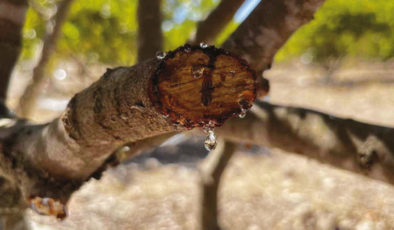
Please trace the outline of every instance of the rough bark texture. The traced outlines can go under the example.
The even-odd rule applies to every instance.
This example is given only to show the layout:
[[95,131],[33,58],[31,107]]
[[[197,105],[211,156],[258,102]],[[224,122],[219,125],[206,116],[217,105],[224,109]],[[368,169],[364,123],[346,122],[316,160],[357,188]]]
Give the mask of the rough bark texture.
[[46,36],[44,39],[44,45],[42,51],[41,58],[39,62],[33,71],[33,77],[31,83],[27,87],[20,100],[20,107],[23,117],[30,118],[31,117],[36,105],[36,100],[42,89],[45,77],[45,71],[52,54],[55,50],[57,41],[61,34],[61,30],[63,25],[66,20],[70,7],[74,0],[62,0],[58,5],[58,10],[53,19],[53,21],[55,24],[53,31],[48,31]]
[[245,118],[246,119],[233,119],[224,126],[215,131],[222,137],[237,141],[246,141],[265,146],[274,147],[309,157],[331,165],[361,174],[371,178],[389,183],[394,184],[394,137],[394,129],[359,122],[349,119],[343,119],[307,109],[277,106],[262,102],[257,102]]
[[235,14],[240,7],[246,0],[222,0],[218,6],[214,9],[204,21],[199,22],[196,34],[193,43],[198,44],[204,42],[210,44],[214,43],[215,39],[218,35],[226,26],[233,18]]
[[163,39],[161,27],[162,18],[161,7],[161,0],[139,0],[138,5],[138,26],[138,62],[141,62],[154,56],[157,52],[162,50]]
[[0,0],[0,100],[5,99],[7,95],[7,89],[11,75],[13,69],[19,56],[21,48],[22,38],[21,34],[23,26],[28,5],[26,0]]
[[316,10],[323,4],[325,0],[262,0],[253,11],[222,46],[224,48],[240,55],[258,72],[258,74],[271,67],[273,58],[277,51],[299,27],[305,24],[311,20]]
[[[97,172],[106,161],[112,161],[108,157],[118,148],[126,143],[139,141],[157,135],[185,130],[189,128],[207,126],[218,127],[225,121],[219,118],[223,114],[228,118],[238,115],[244,107],[250,106],[256,96],[252,94],[256,91],[255,72],[250,70],[244,61],[231,53],[212,47],[204,49],[187,45],[171,52],[162,60],[151,59],[131,67],[121,67],[108,70],[100,80],[74,97],[70,102],[66,111],[61,117],[48,124],[34,125],[21,120],[11,127],[0,129],[0,175],[21,190],[21,199],[40,197],[49,197],[65,203],[69,197],[84,181]],[[209,60],[208,71],[202,78],[208,77],[215,83],[208,87],[211,93],[212,102],[209,106],[201,102],[205,87],[204,81],[194,79],[191,69],[199,59]],[[223,60],[227,60],[230,66],[239,66],[237,74],[222,78],[220,73],[227,74],[228,69],[222,66]],[[179,98],[175,97],[184,87],[198,95],[186,94]],[[216,108],[215,100],[222,100],[228,107],[220,109]],[[186,106],[191,106],[195,111],[185,110]],[[224,87],[227,83],[236,85],[232,87]],[[173,63],[181,57],[185,61]],[[238,82],[245,82],[238,87]],[[224,93],[229,97],[221,97]],[[198,108],[206,108],[207,112]],[[241,97],[242,103],[238,104]]]
[[227,165],[235,152],[237,147],[235,143],[228,141],[220,140],[217,149],[211,152],[205,160],[201,169],[201,174],[202,182],[201,188],[202,192],[201,197],[201,229],[206,230],[220,230],[218,202],[218,193],[219,189],[220,181]]

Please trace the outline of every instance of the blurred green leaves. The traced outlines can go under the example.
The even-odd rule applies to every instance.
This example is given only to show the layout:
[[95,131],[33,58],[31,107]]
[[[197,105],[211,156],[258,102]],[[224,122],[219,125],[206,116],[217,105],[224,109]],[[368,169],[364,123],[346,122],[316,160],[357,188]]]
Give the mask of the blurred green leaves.
[[374,58],[386,60],[394,56],[394,1],[378,0],[327,0],[320,10],[315,14],[315,19],[308,24],[298,30],[278,53],[276,57],[276,61],[282,61],[291,59],[306,54],[312,58],[312,61],[321,62],[330,57],[340,57],[345,56],[363,58],[367,59]]
[[[327,0],[321,9],[317,12],[313,21],[298,30],[278,53],[275,61],[289,60],[306,54],[312,61],[319,62],[331,57],[352,56],[366,58],[377,58],[384,60],[394,57],[394,1],[378,0]],[[87,64],[97,62],[112,65],[132,65],[136,60],[136,39],[138,27],[136,14],[138,0],[76,0],[73,4],[67,22],[63,25],[63,36],[59,39],[55,58],[77,58]],[[198,21],[204,19],[210,11],[218,4],[220,0],[163,0],[163,21],[162,26],[164,37],[164,50],[171,50],[185,43],[195,32]],[[24,46],[22,59],[31,59],[42,43],[46,28],[52,26],[34,10],[29,9],[24,32]],[[240,23],[233,20],[225,29],[216,40],[215,45],[221,45]],[[56,5],[56,0],[36,0],[39,5],[50,8]]]
[[[68,58],[76,58],[86,64],[98,62],[111,65],[130,65],[136,62],[136,50],[137,48],[136,39],[138,27],[137,16],[137,8],[138,0],[76,0],[73,4],[67,20],[62,29],[62,35],[58,42],[55,59]],[[219,2],[218,0],[163,0],[163,18],[164,48],[166,50],[174,49],[187,41],[196,28],[196,23],[208,14]],[[24,46],[22,59],[30,59],[37,52],[36,48],[40,46],[45,35],[48,22],[41,17],[35,10],[30,9],[28,13],[24,30]],[[38,4],[44,7],[50,7],[56,5],[56,1],[50,0],[36,0]]]

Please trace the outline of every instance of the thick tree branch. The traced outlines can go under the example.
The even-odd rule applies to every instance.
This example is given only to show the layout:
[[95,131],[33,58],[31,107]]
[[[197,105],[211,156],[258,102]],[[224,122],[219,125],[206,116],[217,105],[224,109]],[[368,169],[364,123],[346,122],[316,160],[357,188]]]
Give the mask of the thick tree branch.
[[154,56],[156,52],[162,50],[163,42],[163,37],[161,27],[162,18],[161,5],[161,0],[139,0],[138,5],[138,63],[143,61]]
[[26,12],[28,8],[27,0],[0,0],[0,49],[1,53],[0,58],[0,100],[6,99],[7,93],[7,89],[11,75],[11,73],[17,61],[21,49],[22,39],[21,33],[22,29],[25,19]]
[[271,67],[274,56],[278,50],[298,28],[311,20],[316,10],[323,4],[325,0],[264,0],[259,3],[253,11],[222,46],[222,47],[240,55],[250,63],[251,67],[256,70],[258,74]]
[[193,43],[198,44],[201,42],[205,42],[209,44],[213,44],[215,39],[219,34],[233,18],[237,11],[246,0],[222,0],[218,6],[212,11],[204,21],[199,22],[196,33]]
[[31,83],[27,87],[24,92],[20,100],[20,107],[23,117],[30,118],[35,108],[37,96],[40,94],[45,77],[45,71],[52,54],[55,50],[57,41],[61,34],[61,30],[63,25],[66,20],[68,13],[70,7],[74,0],[64,0],[58,3],[58,10],[54,17],[51,21],[55,24],[52,31],[47,31],[46,37],[44,39],[44,45],[42,51],[41,58],[37,65],[33,71],[33,77]]
[[[99,81],[75,96],[70,102],[67,109],[61,117],[48,124],[34,125],[21,121],[12,127],[0,129],[0,174],[21,188],[23,198],[34,196],[55,198],[64,203],[75,190],[87,179],[94,174],[115,150],[126,143],[139,141],[157,135],[186,130],[195,127],[219,127],[228,119],[241,113],[243,109],[248,109],[256,97],[257,85],[255,72],[249,68],[246,62],[235,55],[224,50],[210,47],[204,49],[198,46],[184,45],[161,59],[151,59],[131,67],[120,67],[113,70],[109,69]],[[199,71],[196,77],[196,67]]]
[[392,140],[394,139],[394,129],[359,122],[349,119],[342,119],[318,112],[310,110],[298,108],[271,105],[264,102],[257,102],[252,108],[245,119],[233,119],[217,130],[218,135],[237,141],[246,141],[265,146],[274,147],[309,157],[331,165],[361,174],[371,178],[389,183],[394,185],[394,144]]

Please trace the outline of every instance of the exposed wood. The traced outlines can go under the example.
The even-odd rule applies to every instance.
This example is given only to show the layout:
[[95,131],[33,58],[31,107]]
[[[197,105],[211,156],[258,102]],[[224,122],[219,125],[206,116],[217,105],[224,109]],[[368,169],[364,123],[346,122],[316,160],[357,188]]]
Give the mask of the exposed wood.
[[161,0],[138,0],[138,12],[137,10],[138,17],[138,54],[138,62],[141,62],[150,58],[154,57],[157,52],[162,50],[163,42],[163,37],[161,28],[162,18],[161,6],[162,2]]
[[26,0],[0,0],[0,49],[1,53],[0,58],[0,100],[5,99],[7,95],[7,89],[11,75],[11,73],[17,61],[21,49],[22,41],[22,37],[21,35],[27,9],[28,9],[28,5]]
[[215,39],[226,26],[230,23],[238,9],[239,9],[246,0],[222,0],[216,8],[210,13],[206,19],[198,23],[196,34],[193,43],[198,44],[204,42],[210,44],[214,43]]
[[[49,124],[35,125],[20,121],[10,128],[0,128],[0,175],[15,182],[20,187],[24,198],[35,196],[59,200],[64,204],[72,193],[100,167],[116,149],[127,143],[139,141],[156,135],[187,130],[193,127],[201,127],[205,126],[220,127],[226,119],[241,114],[241,108],[248,108],[256,97],[257,86],[255,72],[249,69],[244,60],[229,52],[211,47],[204,49],[198,46],[185,45],[172,52],[162,59],[151,59],[131,67],[121,67],[114,69],[108,69],[102,78],[91,86],[73,97],[63,115]],[[208,73],[203,72],[203,78],[211,78],[213,83],[210,87],[212,103],[208,105],[202,102],[205,86],[201,79],[195,80],[191,72],[192,68],[200,58],[208,62],[198,64],[207,64]],[[224,63],[237,68],[237,74],[223,78],[220,74],[227,74],[229,70]],[[178,92],[185,88],[195,93],[179,96]],[[218,109],[217,100],[228,106]],[[235,84],[234,87],[224,87],[220,85]],[[181,57],[183,61],[176,61]],[[183,83],[179,84],[181,78]]]
[[61,35],[61,30],[63,25],[66,20],[69,10],[74,0],[62,0],[58,5],[58,10],[53,19],[55,26],[53,27],[53,31],[47,31],[46,37],[44,39],[44,44],[40,60],[36,66],[33,71],[33,76],[32,80],[25,90],[20,100],[20,107],[22,115],[27,118],[31,118],[35,108],[37,96],[41,93],[43,85],[45,78],[45,72],[47,65],[51,58],[52,53],[55,51],[57,41]]
[[264,102],[256,102],[248,114],[244,119],[233,119],[226,123],[226,125],[216,130],[219,136],[223,137],[236,141],[245,141],[265,146],[278,148],[312,158],[324,163],[360,174],[371,178],[389,183],[394,185],[394,141],[394,129],[358,122],[351,119],[344,119],[306,109],[271,105]]

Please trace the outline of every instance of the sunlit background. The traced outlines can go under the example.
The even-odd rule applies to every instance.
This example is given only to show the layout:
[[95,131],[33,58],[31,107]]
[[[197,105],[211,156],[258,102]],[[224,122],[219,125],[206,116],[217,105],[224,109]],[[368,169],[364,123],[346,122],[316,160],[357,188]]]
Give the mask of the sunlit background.
[[[382,0],[327,0],[311,22],[298,30],[277,54],[272,69],[263,74],[271,82],[271,93],[264,99],[272,103],[310,108],[342,117],[349,117],[365,122],[394,127],[394,62],[394,1]],[[350,229],[361,230],[394,228],[393,188],[379,183],[274,149],[258,148],[241,148],[233,160],[227,174],[222,193],[222,221],[228,229],[262,230],[267,229]],[[185,133],[154,150],[108,173],[100,183],[96,181],[90,183],[77,193],[71,204],[71,216],[68,222],[62,223],[32,214],[33,224],[36,229],[45,229],[48,223],[58,229],[195,229],[197,221],[195,217],[198,176],[195,166],[207,153],[202,146],[202,139]],[[48,121],[60,115],[73,95],[87,87],[101,76],[107,67],[134,64],[137,59],[137,0],[76,0],[62,29],[62,34],[45,72],[45,87],[39,97],[34,119],[40,122]],[[56,11],[56,0],[34,0],[38,6],[29,9],[23,35],[23,52],[13,76],[9,92],[8,105],[17,111],[19,99],[32,76],[32,72],[40,57],[45,35],[54,25],[50,18]],[[171,50],[185,43],[195,35],[197,22],[202,20],[219,4],[219,0],[162,0],[164,51]],[[260,0],[246,0],[229,24],[215,40],[215,45],[220,46],[248,15]]]

